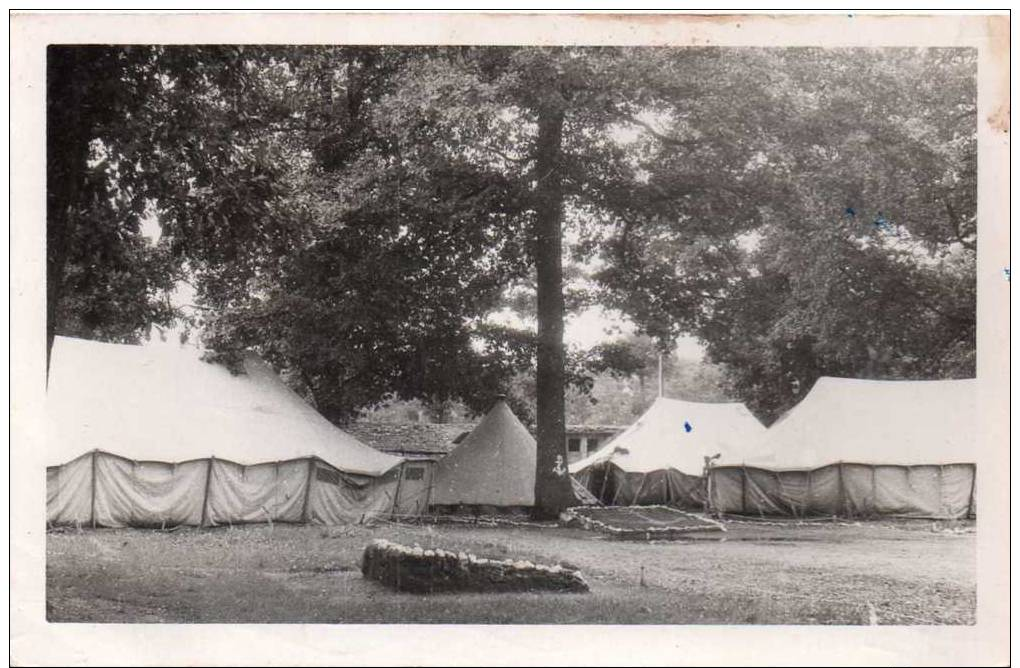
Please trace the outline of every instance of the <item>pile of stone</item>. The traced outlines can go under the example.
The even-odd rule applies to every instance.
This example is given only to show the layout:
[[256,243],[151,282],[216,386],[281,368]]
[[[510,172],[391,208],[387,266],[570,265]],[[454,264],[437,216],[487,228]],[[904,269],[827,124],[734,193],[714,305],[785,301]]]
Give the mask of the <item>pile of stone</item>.
[[362,572],[364,577],[378,581],[396,590],[417,593],[452,592],[520,592],[537,591],[560,592],[588,592],[589,587],[579,571],[557,565],[551,566],[536,564],[529,561],[497,560],[485,558],[462,552],[456,553],[439,549],[424,549],[419,546],[409,547],[384,540],[375,540],[366,547],[362,561]]

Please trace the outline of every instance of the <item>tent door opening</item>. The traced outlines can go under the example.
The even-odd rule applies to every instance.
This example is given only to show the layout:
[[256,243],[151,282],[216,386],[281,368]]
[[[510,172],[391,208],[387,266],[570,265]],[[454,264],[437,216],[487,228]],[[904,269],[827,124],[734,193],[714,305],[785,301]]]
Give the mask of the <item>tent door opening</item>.
[[418,515],[423,513],[428,509],[430,492],[434,470],[434,463],[430,461],[408,461],[401,466],[401,477],[393,512],[398,515]]

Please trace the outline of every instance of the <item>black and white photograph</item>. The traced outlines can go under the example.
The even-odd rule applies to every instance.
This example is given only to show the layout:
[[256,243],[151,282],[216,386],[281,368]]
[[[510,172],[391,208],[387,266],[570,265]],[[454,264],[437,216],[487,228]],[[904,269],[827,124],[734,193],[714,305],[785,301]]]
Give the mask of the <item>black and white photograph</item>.
[[[12,219],[12,229],[35,228],[36,328],[26,335],[39,389],[32,435],[11,449],[30,448],[37,511],[27,527],[38,542],[40,624],[53,632],[211,624],[376,629],[413,625],[419,636],[470,627],[551,627],[568,646],[612,628],[806,627],[880,633],[882,626],[977,634],[980,578],[1009,576],[980,566],[982,549],[1005,555],[1004,534],[983,520],[1008,506],[1008,397],[986,389],[1007,379],[1008,339],[981,330],[1009,310],[1008,193],[986,170],[984,132],[1008,145],[1009,103],[991,115],[980,80],[990,57],[1008,71],[1009,16],[930,16],[936,31],[965,36],[945,44],[880,32],[862,44],[704,40],[482,41],[414,37],[415,16],[392,16],[413,39],[335,39],[213,37],[190,40],[94,36],[30,45],[38,64],[38,219]],[[772,17],[734,15],[709,27],[767,33]],[[1006,52],[991,55],[964,37],[1004,34]],[[641,646],[620,646],[602,660],[640,666]],[[138,665],[167,665],[168,657],[137,655]],[[678,644],[658,660],[690,661]],[[923,37],[925,17],[899,17]],[[439,660],[402,656],[412,666]]]

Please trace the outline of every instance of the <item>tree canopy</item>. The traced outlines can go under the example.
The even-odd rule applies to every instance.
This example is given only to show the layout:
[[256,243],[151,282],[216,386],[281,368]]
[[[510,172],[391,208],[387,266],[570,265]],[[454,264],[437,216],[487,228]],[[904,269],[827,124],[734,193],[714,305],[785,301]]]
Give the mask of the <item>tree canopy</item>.
[[[682,102],[675,108],[669,132],[690,138],[682,151],[663,141],[653,144],[647,154],[648,190],[655,206],[595,229],[591,246],[606,264],[598,274],[604,300],[629,314],[650,333],[666,341],[682,332],[695,333],[705,342],[710,359],[727,367],[731,390],[768,421],[792,405],[820,375],[883,378],[932,378],[973,376],[975,351],[976,113],[974,54],[966,50],[941,49],[823,50],[744,50],[743,78],[720,78],[719,86],[745,85],[747,76],[768,82],[755,92],[766,97],[741,105],[736,89],[724,95],[733,109],[713,108],[719,125],[697,116],[698,106]],[[723,138],[705,132],[718,127]]]
[[[552,458],[562,446],[564,386],[586,389],[604,371],[644,368],[626,345],[569,352],[562,345],[563,313],[593,303],[617,308],[666,351],[680,334],[697,335],[726,377],[726,390],[770,420],[794,403],[820,375],[932,378],[974,375],[975,338],[976,131],[975,54],[965,49],[813,49],[445,47],[137,47],[51,47],[48,76],[48,332],[117,341],[136,341],[151,326],[186,317],[221,356],[253,347],[293,378],[330,420],[343,421],[385,397],[419,398],[433,405],[459,399],[478,412],[538,365],[540,449]],[[538,317],[538,332],[492,323],[490,314],[522,300]],[[194,284],[199,315],[181,313],[167,296],[180,279]],[[156,219],[163,233],[154,243],[142,227]]]

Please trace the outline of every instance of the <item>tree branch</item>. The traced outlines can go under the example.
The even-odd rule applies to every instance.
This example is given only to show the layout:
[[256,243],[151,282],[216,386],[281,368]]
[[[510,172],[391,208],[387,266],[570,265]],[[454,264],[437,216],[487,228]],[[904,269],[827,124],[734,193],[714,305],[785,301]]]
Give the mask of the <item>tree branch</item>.
[[656,138],[670,145],[686,147],[695,146],[701,143],[699,140],[687,139],[682,139],[661,133],[648,123],[634,116],[628,116],[627,120],[632,123],[641,126]]
[[507,161],[518,164],[526,164],[532,162],[533,157],[516,158],[509,156],[504,152],[491,146],[475,143],[471,143],[471,146],[476,149],[494,154]]

